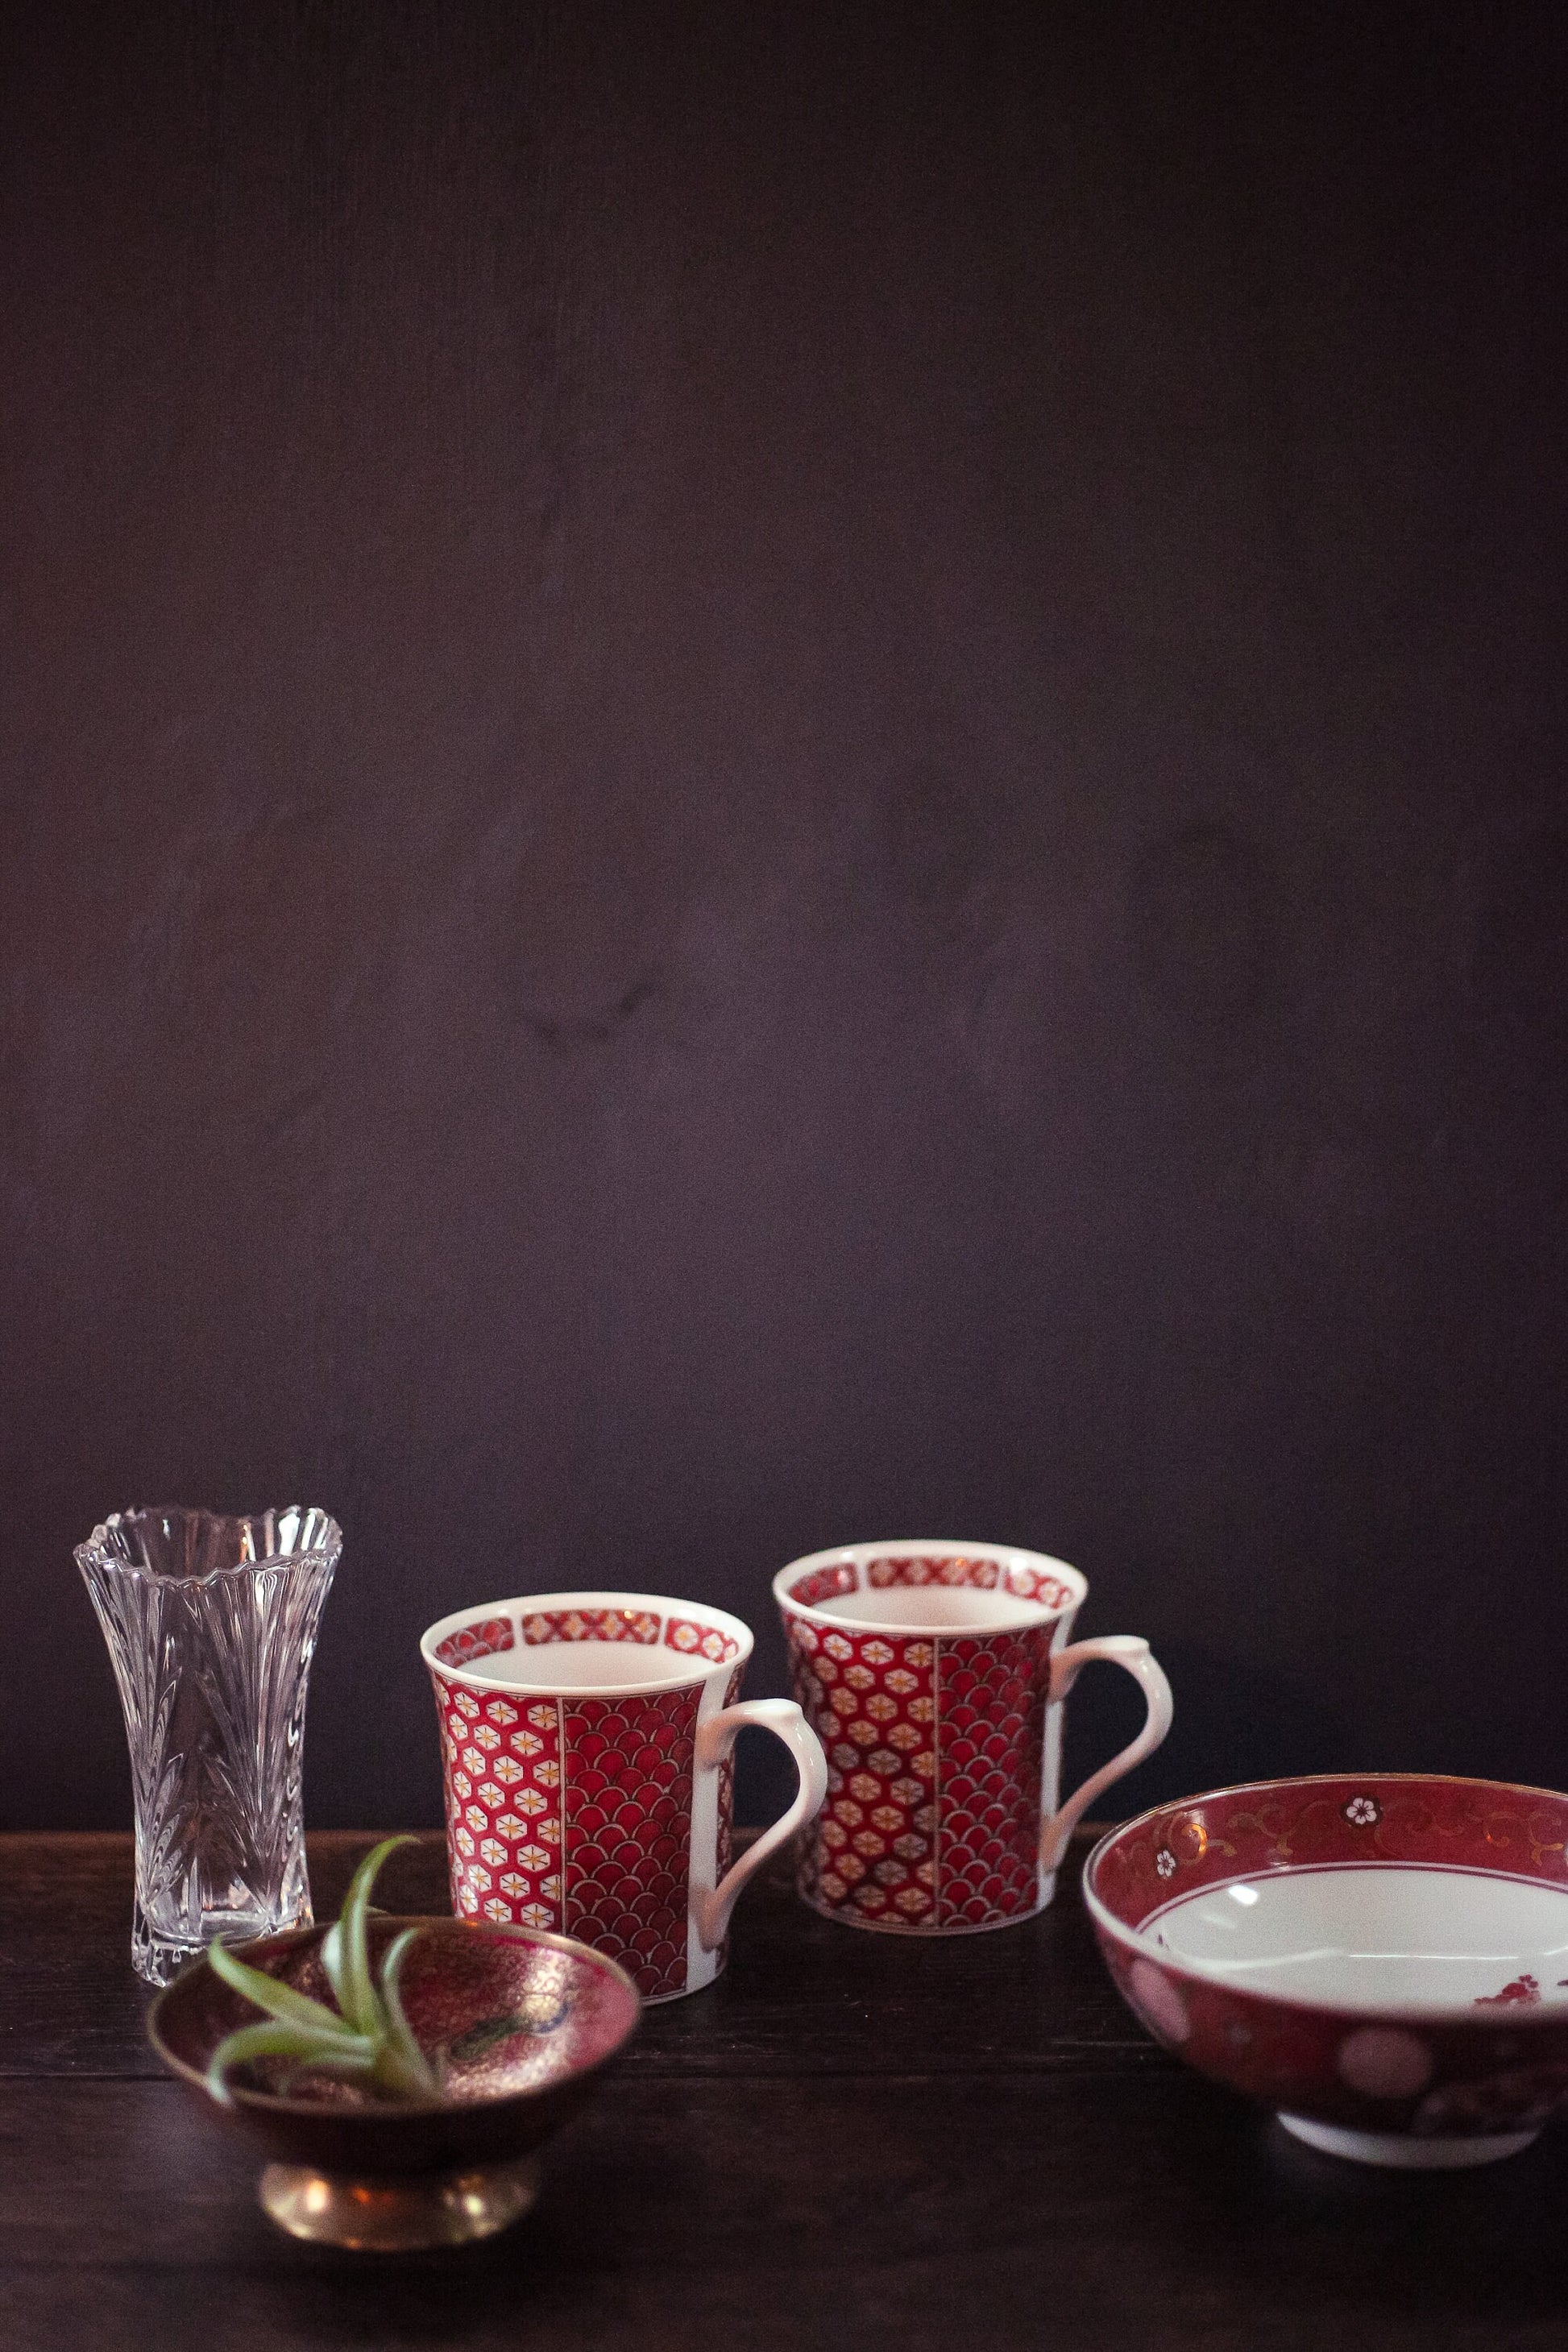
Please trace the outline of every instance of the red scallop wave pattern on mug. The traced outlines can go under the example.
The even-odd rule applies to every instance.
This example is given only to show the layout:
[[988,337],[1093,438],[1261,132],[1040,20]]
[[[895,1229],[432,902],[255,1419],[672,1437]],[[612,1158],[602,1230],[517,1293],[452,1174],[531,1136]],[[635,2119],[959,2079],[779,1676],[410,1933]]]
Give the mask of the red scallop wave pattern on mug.
[[[719,1768],[718,1818],[714,1884],[719,1885],[729,1870],[732,1857],[732,1832],[734,1771],[734,1749],[732,1746]],[[740,1698],[745,1668],[738,1666],[733,1669],[728,1682],[723,1701],[725,1709],[736,1704]]]
[[687,1976],[690,1822],[695,1735],[700,1684],[646,1695],[581,1698],[563,1704],[566,1860],[565,1930],[623,1964],[646,1999],[682,1992]]
[[1027,1916],[1037,1906],[1042,1743],[1050,1668],[1050,1626],[941,1642],[938,1668],[940,1844],[937,1924],[941,1927],[984,1927]]

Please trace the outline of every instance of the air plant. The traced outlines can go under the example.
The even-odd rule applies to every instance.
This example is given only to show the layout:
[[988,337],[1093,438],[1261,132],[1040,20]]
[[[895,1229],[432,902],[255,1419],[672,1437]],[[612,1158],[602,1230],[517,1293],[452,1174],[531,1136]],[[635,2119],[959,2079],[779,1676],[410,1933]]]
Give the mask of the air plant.
[[266,2011],[268,2021],[244,2026],[227,2035],[213,2052],[205,2086],[219,2104],[233,2104],[227,2075],[233,2067],[267,2057],[289,2062],[290,2072],[307,2066],[344,2077],[390,2102],[434,2100],[442,2093],[439,2074],[414,2038],[402,2005],[398,1981],[407,1952],[420,1929],[406,1927],[393,1939],[374,1977],[369,1963],[367,1926],[372,1885],[388,1854],[410,1839],[406,1835],[385,1838],[367,1854],[355,1872],[340,1916],[321,1945],[321,1962],[338,2007],[335,2011],[232,1955],[219,1940],[209,1947],[208,1961],[219,1979]]

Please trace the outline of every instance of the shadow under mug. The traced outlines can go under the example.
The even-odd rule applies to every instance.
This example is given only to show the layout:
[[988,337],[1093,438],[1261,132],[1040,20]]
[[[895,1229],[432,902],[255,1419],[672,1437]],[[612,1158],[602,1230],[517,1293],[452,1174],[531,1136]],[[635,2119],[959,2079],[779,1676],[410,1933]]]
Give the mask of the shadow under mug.
[[[1029,1917],[1051,1901],[1058,1863],[1075,1824],[1095,1798],[1159,1746],[1173,1720],[1170,1685],[1142,1637],[1113,1636],[1069,1643],[1072,1622],[1089,1589],[1079,1570],[1047,1556],[1013,1548],[930,1538],[842,1546],[797,1559],[774,1578],[797,1699],[829,1758],[828,1802],[798,1845],[798,1891],[812,1906],[844,1923],[902,1934],[960,1934],[1004,1927]],[[1058,1800],[1062,1703],[1084,1664],[1113,1662],[1133,1675],[1146,1694],[1147,1716],[1139,1736],[1061,1804]]]
[[[705,1988],[722,1969],[729,1918],[741,1889],[776,1849],[820,1810],[827,1769],[818,1740],[791,1700],[736,1702],[753,1636],[741,1620],[707,1605],[638,1592],[581,1591],[533,1595],[463,1610],[440,1620],[422,1636],[421,1651],[433,1678],[440,1723],[453,1906],[459,1916],[565,1933],[621,1962],[646,2000],[665,2000]],[[800,1784],[793,1806],[731,1865],[733,1741],[746,1725],[770,1729],[794,1755]]]

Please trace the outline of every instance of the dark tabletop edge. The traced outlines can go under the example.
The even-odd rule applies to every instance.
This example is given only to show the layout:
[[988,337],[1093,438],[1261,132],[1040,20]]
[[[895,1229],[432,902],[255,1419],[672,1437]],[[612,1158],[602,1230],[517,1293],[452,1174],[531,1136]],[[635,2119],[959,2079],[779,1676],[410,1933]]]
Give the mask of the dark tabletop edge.
[[[698,2087],[717,2083],[742,2084],[794,2082],[879,2084],[982,2081],[989,2083],[1122,2079],[1152,2071],[1174,2072],[1174,2062],[1152,2042],[1110,2046],[1102,2059],[1088,2053],[1052,2057],[903,2068],[800,2065],[730,2064],[721,2055],[710,2062],[640,2064],[634,2059],[625,2061],[626,2081],[662,2088]],[[142,2070],[96,2070],[64,2066],[51,2072],[0,2068],[0,2090],[168,2083],[174,2090],[184,2087],[154,2063]]]

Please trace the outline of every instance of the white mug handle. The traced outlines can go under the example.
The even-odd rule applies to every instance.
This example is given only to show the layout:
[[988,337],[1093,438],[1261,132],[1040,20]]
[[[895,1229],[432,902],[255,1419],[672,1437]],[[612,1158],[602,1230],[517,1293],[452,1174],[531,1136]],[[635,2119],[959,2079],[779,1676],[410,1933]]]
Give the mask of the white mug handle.
[[1083,1664],[1100,1659],[1120,1664],[1142,1686],[1147,1699],[1147,1717],[1138,1736],[1083,1784],[1042,1827],[1040,1867],[1048,1873],[1058,1865],[1075,1825],[1099,1793],[1152,1753],[1165,1738],[1173,1720],[1173,1704],[1170,1684],[1144,1638],[1110,1635],[1068,1645],[1052,1655],[1048,1703],[1065,1698]]
[[712,1952],[722,1941],[738,1895],[757,1870],[792,1834],[818,1813],[827,1792],[827,1766],[822,1745],[795,1701],[763,1699],[733,1704],[698,1726],[695,1759],[699,1769],[715,1769],[728,1757],[742,1727],[753,1724],[772,1731],[794,1755],[798,1775],[797,1793],[790,1808],[737,1860],[715,1889],[693,1888],[692,1909],[702,1949]]

